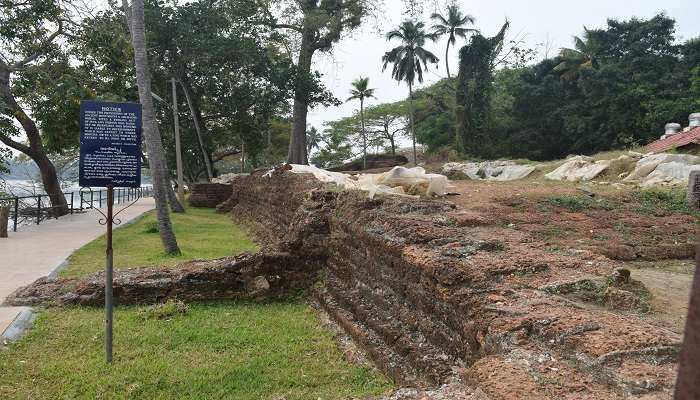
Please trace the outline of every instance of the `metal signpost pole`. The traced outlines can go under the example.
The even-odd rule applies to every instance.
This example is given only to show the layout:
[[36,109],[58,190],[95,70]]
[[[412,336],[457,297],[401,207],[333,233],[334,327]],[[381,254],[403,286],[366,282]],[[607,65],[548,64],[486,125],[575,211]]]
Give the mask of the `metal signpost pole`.
[[178,187],[178,199],[183,207],[185,206],[183,172],[180,137],[179,124],[179,120],[177,98],[176,81],[174,77],[171,79],[172,84],[173,104],[172,104],[174,123],[176,155],[176,163]]
[[[140,103],[119,103],[83,100],[80,107],[80,163],[79,168],[80,198],[80,210],[84,208],[84,191],[90,190],[90,208],[103,216],[97,222],[106,226],[105,277],[104,285],[105,307],[105,359],[108,364],[113,361],[113,320],[114,302],[113,279],[113,227],[120,224],[119,214],[137,202],[138,198],[132,198],[132,188],[141,187],[141,150],[142,110]],[[93,187],[107,187],[107,211],[94,207]],[[131,202],[115,212],[114,203]],[[100,191],[99,199],[101,204],[102,196]]]
[[107,209],[106,224],[107,228],[106,239],[107,242],[106,251],[105,286],[105,355],[107,363],[112,361],[113,321],[113,255],[112,240],[113,218],[113,207],[114,193],[112,185],[107,185]]

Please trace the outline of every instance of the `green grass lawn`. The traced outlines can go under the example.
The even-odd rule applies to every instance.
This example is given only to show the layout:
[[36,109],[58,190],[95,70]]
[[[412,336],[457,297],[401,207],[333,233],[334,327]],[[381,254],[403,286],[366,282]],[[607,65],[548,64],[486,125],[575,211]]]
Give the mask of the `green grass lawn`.
[[[90,307],[53,307],[40,311],[34,325],[22,339],[6,346],[0,345],[0,399],[268,399],[273,400],[344,399],[350,396],[364,397],[380,394],[392,388],[391,383],[375,369],[350,364],[337,346],[332,333],[321,326],[314,312],[302,298],[285,301],[262,303],[238,302],[210,302],[189,304],[187,312],[162,319],[155,318],[147,306],[116,307],[114,322],[114,360],[112,364],[105,363],[103,349],[103,309]],[[146,265],[174,264],[191,258],[214,258],[256,248],[241,228],[234,226],[228,217],[203,209],[188,209],[187,215],[174,215],[174,225],[183,253],[181,257],[163,257],[158,233],[147,233],[154,218],[152,214],[115,231],[115,259],[118,267],[125,268]],[[63,275],[76,276],[103,269],[104,239],[98,239],[75,252],[71,259],[71,266]]]
[[191,304],[187,313],[167,319],[144,319],[139,307],[119,307],[115,313],[115,356],[111,366],[104,363],[102,309],[81,307],[51,308],[41,313],[33,328],[26,337],[0,352],[0,399],[95,399],[99,398],[150,399],[170,398],[189,399],[332,399],[379,394],[390,388],[388,381],[374,370],[348,364],[330,332],[321,327],[311,309],[300,300],[285,303],[258,304],[225,302]]
[[[195,208],[188,208],[185,214],[171,214],[174,228],[182,254],[178,256],[165,256],[155,220],[155,211],[150,211],[133,223],[114,230],[113,243],[115,269],[144,266],[165,265],[170,266],[194,259],[210,259],[233,255],[246,251],[254,251],[258,248],[249,238],[242,228],[233,224],[229,215],[217,214],[213,209]],[[69,267],[61,273],[61,277],[73,277],[86,275],[104,269],[105,238],[102,236],[78,250],[69,257]]]

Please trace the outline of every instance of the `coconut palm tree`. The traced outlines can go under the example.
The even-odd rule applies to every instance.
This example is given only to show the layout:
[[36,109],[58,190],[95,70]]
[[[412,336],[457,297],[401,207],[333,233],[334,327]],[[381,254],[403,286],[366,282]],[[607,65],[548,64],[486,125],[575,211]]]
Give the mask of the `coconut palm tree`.
[[424,48],[426,40],[436,41],[437,35],[426,32],[424,23],[407,20],[400,24],[399,29],[388,32],[386,36],[388,41],[395,39],[399,39],[402,44],[385,53],[382,58],[384,71],[389,63],[393,63],[392,74],[392,78],[399,82],[404,81],[409,85],[409,102],[410,106],[409,115],[411,129],[413,148],[414,164],[417,164],[413,95],[413,85],[416,79],[421,83],[423,82],[423,71],[427,69],[427,62],[436,64],[440,61],[434,54]]
[[472,33],[480,33],[477,29],[464,28],[465,25],[475,23],[475,18],[469,14],[464,15],[457,5],[455,4],[447,6],[447,15],[446,17],[438,13],[433,13],[430,18],[437,21],[432,28],[435,35],[440,36],[449,35],[445,53],[445,61],[448,80],[450,78],[449,61],[448,57],[450,45],[456,45],[456,37],[466,38],[467,34]]
[[153,182],[154,197],[156,205],[156,215],[161,239],[166,254],[180,254],[175,234],[172,228],[167,202],[167,190],[171,188],[163,167],[165,158],[162,142],[155,115],[155,111],[151,94],[151,80],[147,56],[144,17],[144,0],[133,0],[131,7],[128,6],[127,0],[121,0],[128,19],[134,53],[134,61],[139,97],[142,108],[142,121],[143,135],[145,140]]
[[574,35],[574,48],[562,48],[559,55],[562,61],[554,68],[554,71],[561,73],[561,78],[565,80],[573,80],[577,78],[582,70],[591,68],[598,69],[600,65],[599,60],[600,46],[593,36],[593,32],[584,27],[584,33],[583,38]]
[[360,100],[361,131],[363,142],[363,169],[367,168],[366,162],[367,150],[367,138],[365,129],[364,112],[364,100],[367,98],[374,97],[374,88],[368,88],[369,82],[369,77],[364,78],[360,77],[352,82],[351,96],[345,101],[347,102],[353,100]]
[[306,133],[306,137],[307,155],[310,154],[313,149],[318,148],[321,141],[321,135],[316,128],[312,126]]

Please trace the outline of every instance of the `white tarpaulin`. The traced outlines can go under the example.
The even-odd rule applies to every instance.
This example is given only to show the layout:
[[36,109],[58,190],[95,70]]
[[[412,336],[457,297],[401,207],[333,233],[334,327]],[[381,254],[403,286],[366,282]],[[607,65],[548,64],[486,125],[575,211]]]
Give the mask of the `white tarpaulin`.
[[[681,168],[680,165],[684,165],[687,167],[700,163],[700,157],[684,154],[676,154],[661,153],[648,155],[638,161],[635,168],[624,180],[630,182],[640,182],[640,186],[650,186],[661,183],[672,184],[686,184],[692,168]],[[666,164],[672,164],[663,167],[661,167]]]
[[568,158],[566,162],[553,171],[545,175],[545,178],[552,180],[569,181],[574,182],[591,180],[597,176],[609,167],[611,163],[611,160],[602,160],[594,162],[592,158],[585,156],[579,155]]
[[640,158],[641,154],[633,152],[628,152],[628,154],[621,155],[614,159],[594,161],[591,157],[580,155],[568,157],[563,164],[553,171],[544,176],[548,179],[574,182],[585,181],[589,181],[597,177],[602,173],[610,168],[623,171],[631,169],[630,165]]
[[320,181],[326,183],[334,183],[339,186],[348,189],[357,189],[369,192],[370,199],[377,194],[385,194],[409,196],[413,195],[438,196],[446,195],[449,181],[445,175],[426,173],[424,169],[420,167],[408,168],[397,166],[387,172],[379,174],[369,174],[351,175],[339,172],[328,171],[314,166],[291,164],[291,173],[311,173]]
[[537,167],[529,165],[519,165],[512,161],[487,161],[479,163],[471,162],[465,163],[451,162],[443,165],[442,170],[445,173],[459,172],[474,180],[486,180],[505,181],[516,180],[524,178],[534,171]]

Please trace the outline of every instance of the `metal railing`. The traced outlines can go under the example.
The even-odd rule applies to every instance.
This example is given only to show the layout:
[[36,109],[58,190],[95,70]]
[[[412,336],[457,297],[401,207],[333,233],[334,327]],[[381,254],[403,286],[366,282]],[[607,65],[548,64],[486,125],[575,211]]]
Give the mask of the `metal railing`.
[[[37,194],[39,195],[20,196],[0,197],[0,206],[10,207],[9,219],[12,223],[12,228],[15,233],[19,225],[40,224],[44,220],[52,218],[59,219],[56,207],[51,206],[49,195],[45,194]],[[79,191],[63,192],[69,207],[68,214],[83,212],[90,209],[102,207],[107,204],[107,189],[93,190],[88,188]],[[138,188],[114,188],[114,203],[118,204],[133,201],[139,198],[152,196],[152,186],[145,186]]]

